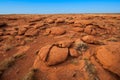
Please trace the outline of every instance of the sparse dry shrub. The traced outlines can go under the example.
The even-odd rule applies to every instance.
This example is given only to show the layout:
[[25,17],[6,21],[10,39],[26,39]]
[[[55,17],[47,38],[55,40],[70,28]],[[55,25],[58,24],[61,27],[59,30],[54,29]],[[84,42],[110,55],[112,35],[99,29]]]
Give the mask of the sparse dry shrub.
[[118,41],[117,38],[113,37],[109,38],[108,37],[107,41],[116,42]]
[[15,60],[13,57],[11,57],[6,59],[0,63],[0,77],[3,73],[3,72],[14,64]]
[[24,53],[18,53],[16,54],[11,57],[4,60],[0,63],[0,77],[4,72],[6,70],[13,65],[14,65],[14,64],[16,60],[17,59],[23,56],[24,55],[26,54]]
[[31,38],[27,37],[26,39],[25,37],[25,42],[32,42],[33,40],[33,38]]
[[38,70],[36,69],[31,69],[23,78],[22,80],[36,80],[34,74],[35,76],[35,72]]
[[13,45],[8,44],[4,44],[4,51],[8,51],[13,48]]
[[14,44],[12,43],[14,39],[14,36],[9,36],[6,41],[4,45],[4,51],[8,51],[12,49],[14,46]]
[[15,58],[15,59],[23,57],[25,54],[23,51],[22,53],[18,53],[12,56]]
[[87,50],[88,49],[88,45],[85,43],[81,41],[82,42],[76,42],[74,46],[74,47],[78,52],[79,53],[81,54],[82,52]]
[[99,80],[99,77],[97,76],[97,72],[94,65],[87,59],[84,59],[85,63],[85,68],[88,74],[89,79],[87,80]]

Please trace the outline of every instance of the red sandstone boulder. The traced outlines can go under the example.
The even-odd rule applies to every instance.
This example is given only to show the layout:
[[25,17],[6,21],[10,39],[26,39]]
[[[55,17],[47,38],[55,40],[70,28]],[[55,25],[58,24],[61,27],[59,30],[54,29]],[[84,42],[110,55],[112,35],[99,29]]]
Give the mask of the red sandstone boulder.
[[66,19],[65,22],[69,24],[75,23],[74,22],[74,20],[72,20]]
[[8,26],[6,25],[8,24],[4,22],[0,22],[0,27]]
[[58,23],[62,23],[66,21],[62,18],[59,18],[54,22]]
[[0,36],[4,34],[2,33],[4,33],[2,29],[0,29]]
[[68,56],[68,48],[59,48],[55,46],[51,49],[51,50],[48,57],[47,62],[46,64],[49,65],[54,65],[62,62],[66,60]]
[[49,23],[50,24],[55,22],[55,19],[46,19],[46,23]]
[[97,56],[97,58],[103,66],[104,68],[120,76],[120,63],[119,65],[120,61],[120,43],[119,42],[117,43],[111,43],[107,45],[103,46],[97,48],[96,58]]
[[86,28],[84,30],[85,33],[90,34],[94,34],[92,35],[96,34],[96,30],[94,25],[90,25],[86,26]]
[[67,40],[63,41],[59,41],[58,43],[55,44],[58,46],[62,48],[68,48],[72,45],[73,41],[71,40]]
[[79,54],[75,49],[71,48],[69,49],[70,53],[70,56],[74,57],[78,57],[79,55]]
[[38,34],[38,30],[34,28],[32,28],[28,29],[25,33],[25,36],[30,36],[31,37],[32,36],[36,36]]
[[39,58],[43,61],[46,61],[47,59],[47,57],[49,53],[50,49],[52,46],[53,45],[48,45],[46,46],[41,48],[38,54]]
[[23,35],[26,31],[27,29],[23,27],[21,27],[20,29],[19,27],[18,35]]
[[37,29],[44,26],[46,24],[42,22],[41,22],[37,23],[37,24],[32,27],[36,29]]
[[51,28],[46,30],[47,33],[51,33],[53,35],[61,35],[65,33],[66,32],[63,28],[57,27],[53,27]]
[[97,44],[98,42],[98,40],[96,39],[97,38],[91,35],[87,35],[87,36],[82,37],[82,40],[87,43],[92,44]]
[[85,29],[80,27],[77,27],[73,28],[74,31],[79,32],[83,32],[84,30]]

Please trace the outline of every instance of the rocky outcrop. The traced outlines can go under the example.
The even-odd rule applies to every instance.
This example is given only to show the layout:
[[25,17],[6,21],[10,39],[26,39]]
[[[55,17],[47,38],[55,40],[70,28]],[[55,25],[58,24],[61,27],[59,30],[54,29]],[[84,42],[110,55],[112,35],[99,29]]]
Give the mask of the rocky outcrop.
[[40,61],[44,62],[47,66],[55,65],[63,62],[70,56],[73,57],[79,57],[80,53],[79,55],[79,52],[82,53],[82,51],[85,51],[87,47],[87,45],[81,41],[79,40],[74,41],[70,40],[66,40],[64,41],[60,41],[56,43],[49,45],[47,45],[41,48],[38,54]]
[[31,28],[27,30],[24,35],[27,36],[31,36],[29,37],[36,36],[37,35],[39,31],[38,30],[34,28]]
[[67,48],[71,47],[74,41],[70,40],[63,40],[65,41],[60,41],[54,44],[62,48]]
[[24,33],[28,30],[26,28],[22,27],[23,28],[19,28],[18,33],[18,35],[24,35]]
[[6,25],[8,24],[4,22],[0,22],[0,27],[8,26]]
[[117,43],[110,43],[107,45],[98,47],[96,54],[96,56],[99,61],[103,66],[104,68],[120,76],[120,63],[119,65],[120,59],[120,43],[118,42],[119,43],[115,42]]
[[62,62],[66,60],[68,56],[68,48],[60,48],[55,46],[50,50],[46,64],[49,65],[54,65]]
[[65,33],[66,32],[63,28],[59,27],[53,27],[51,28],[46,30],[46,33],[54,35],[61,35]]
[[41,60],[45,62],[47,59],[48,55],[50,51],[50,49],[52,46],[53,45],[48,45],[46,46],[41,48],[38,54],[38,56],[39,56]]
[[97,44],[95,45],[104,44],[98,40],[97,37],[91,35],[87,35],[82,37],[82,41],[86,42],[84,43],[93,44]]

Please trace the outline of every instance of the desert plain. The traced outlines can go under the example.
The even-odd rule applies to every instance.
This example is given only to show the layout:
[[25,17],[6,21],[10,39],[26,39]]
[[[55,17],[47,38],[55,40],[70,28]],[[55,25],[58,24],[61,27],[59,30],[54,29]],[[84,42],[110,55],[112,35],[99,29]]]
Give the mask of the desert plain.
[[0,80],[120,80],[120,14],[48,14],[43,15],[17,14],[13,14],[9,15],[0,15]]

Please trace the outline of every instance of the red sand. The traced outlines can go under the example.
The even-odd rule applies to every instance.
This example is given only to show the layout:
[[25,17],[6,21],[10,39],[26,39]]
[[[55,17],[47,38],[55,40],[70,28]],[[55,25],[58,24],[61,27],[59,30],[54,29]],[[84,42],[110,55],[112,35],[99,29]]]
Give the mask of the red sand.
[[[0,80],[120,80],[120,25],[120,15],[118,14],[66,14],[67,15],[61,14],[57,15],[0,15],[0,62],[1,62],[5,61],[4,60],[12,57],[16,54],[25,54],[21,57],[19,57],[15,59],[14,64],[3,70],[1,68],[1,63],[0,64]],[[32,76],[34,76],[30,79],[23,79],[30,71],[32,69],[37,69]]]

